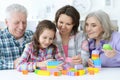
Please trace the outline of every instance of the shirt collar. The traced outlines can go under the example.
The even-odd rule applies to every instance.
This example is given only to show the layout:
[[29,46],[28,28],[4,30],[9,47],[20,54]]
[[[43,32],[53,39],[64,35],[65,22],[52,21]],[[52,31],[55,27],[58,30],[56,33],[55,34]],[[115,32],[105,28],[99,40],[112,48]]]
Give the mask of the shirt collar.
[[[5,30],[5,32],[8,38],[12,38],[15,39],[15,38],[9,31],[7,27]],[[28,34],[24,34],[23,38],[25,38],[30,37],[26,35]]]
[[8,28],[7,28],[4,30],[8,38],[11,38],[15,39],[13,35],[8,31]]

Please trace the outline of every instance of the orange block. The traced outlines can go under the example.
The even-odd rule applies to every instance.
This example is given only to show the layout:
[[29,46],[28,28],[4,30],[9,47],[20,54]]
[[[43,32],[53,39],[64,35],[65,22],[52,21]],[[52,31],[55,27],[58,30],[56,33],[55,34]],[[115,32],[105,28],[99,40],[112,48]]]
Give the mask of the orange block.
[[79,76],[80,75],[79,72],[75,72],[75,76]]
[[28,75],[28,70],[22,70],[22,74],[26,75],[27,73]]
[[54,76],[60,76],[60,72],[54,72]]
[[60,72],[64,75],[67,75],[67,70],[63,70]]
[[90,70],[89,73],[90,75],[94,75],[94,70]]
[[92,54],[92,57],[99,57],[99,54]]
[[88,72],[90,75],[94,75],[95,71],[94,73],[94,68],[92,67],[88,67]]

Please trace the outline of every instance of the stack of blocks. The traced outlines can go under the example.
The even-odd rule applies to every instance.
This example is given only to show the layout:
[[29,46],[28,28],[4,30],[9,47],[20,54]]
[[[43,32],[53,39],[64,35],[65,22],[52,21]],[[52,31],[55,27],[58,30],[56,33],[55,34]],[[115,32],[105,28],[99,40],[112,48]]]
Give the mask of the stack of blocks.
[[95,68],[99,68],[100,70],[101,66],[101,61],[99,57],[99,51],[97,50],[93,50],[92,52],[92,56],[91,57]]
[[[58,61],[51,61],[47,62],[47,70],[51,72],[53,75],[54,72],[59,72],[59,69],[58,71],[57,66],[62,62]],[[58,73],[56,73],[56,74],[57,74]]]

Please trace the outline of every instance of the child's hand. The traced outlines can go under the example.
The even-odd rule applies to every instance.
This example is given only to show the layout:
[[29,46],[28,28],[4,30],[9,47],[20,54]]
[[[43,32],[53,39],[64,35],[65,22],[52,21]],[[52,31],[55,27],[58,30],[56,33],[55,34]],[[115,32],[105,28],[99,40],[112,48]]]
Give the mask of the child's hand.
[[54,61],[54,59],[49,59],[41,62],[37,62],[36,65],[38,67],[46,67],[47,66],[47,62],[52,61]]
[[105,55],[110,58],[114,57],[116,55],[116,51],[114,49],[112,50],[101,50],[104,51]]
[[36,67],[46,67],[46,64],[43,60],[42,62],[38,62],[36,63]]
[[88,59],[88,66],[90,67],[94,67],[93,61],[90,59]]
[[82,64],[82,59],[80,55],[76,55],[78,56],[73,56],[72,59],[72,63],[76,65],[77,64]]
[[44,61],[47,65],[47,62],[56,60],[54,59],[48,59]]

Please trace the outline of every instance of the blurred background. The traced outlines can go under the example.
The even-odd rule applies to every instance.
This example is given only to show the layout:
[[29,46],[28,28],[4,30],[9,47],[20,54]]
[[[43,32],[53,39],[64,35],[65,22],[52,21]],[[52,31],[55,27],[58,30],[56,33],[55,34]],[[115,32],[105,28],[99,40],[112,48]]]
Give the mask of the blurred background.
[[118,31],[120,31],[120,0],[0,0],[0,28],[2,28],[2,29],[6,27],[4,22],[5,18],[5,11],[6,7],[14,3],[16,3],[21,4],[27,8],[28,12],[28,22],[27,29],[29,29],[33,31],[35,31],[36,26],[39,20],[40,21],[46,19],[53,21],[54,21],[54,17],[57,10],[63,6],[66,5],[71,5],[75,7],[80,13],[81,19],[80,18],[81,23],[80,24],[80,28],[78,29],[82,29],[83,23],[85,18],[88,13],[96,10],[102,10],[108,13],[114,25],[118,27]]

